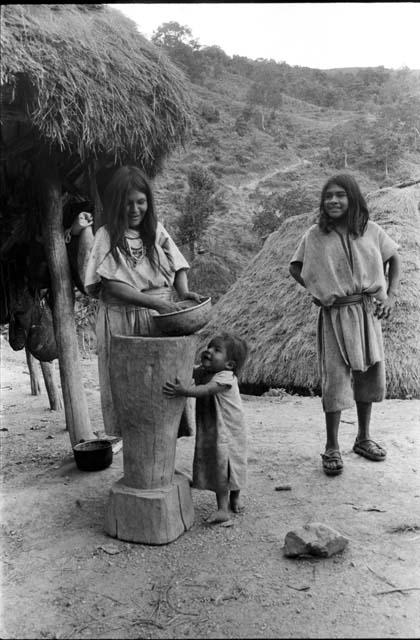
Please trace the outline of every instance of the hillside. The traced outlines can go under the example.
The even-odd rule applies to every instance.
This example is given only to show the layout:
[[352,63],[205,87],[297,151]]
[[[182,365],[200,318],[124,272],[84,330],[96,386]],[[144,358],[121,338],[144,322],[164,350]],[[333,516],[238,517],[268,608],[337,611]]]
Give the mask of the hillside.
[[[362,118],[374,125],[376,116],[360,109],[352,110],[317,105],[283,93],[279,107],[269,108],[259,105],[250,108],[248,96],[253,82],[251,78],[224,69],[216,78],[210,77],[204,82],[190,84],[193,109],[197,120],[191,140],[186,147],[175,152],[166,162],[155,182],[156,200],[159,214],[180,244],[184,245],[184,238],[179,234],[177,225],[188,190],[188,173],[195,164],[210,172],[215,181],[219,203],[209,221],[208,228],[200,238],[194,257],[186,244],[182,248],[192,263],[190,278],[193,287],[204,293],[209,293],[215,302],[226,292],[262,245],[263,240],[253,228],[253,217],[269,194],[285,194],[292,189],[306,191],[309,210],[317,208],[320,190],[324,181],[333,174],[343,170],[351,172],[357,178],[365,194],[381,186],[420,176],[420,150],[405,150],[393,161],[387,177],[379,165],[359,153],[356,162],[349,162],[345,169],[337,165],[336,158],[331,158],[331,131],[344,131]],[[305,213],[304,209],[292,213]]]

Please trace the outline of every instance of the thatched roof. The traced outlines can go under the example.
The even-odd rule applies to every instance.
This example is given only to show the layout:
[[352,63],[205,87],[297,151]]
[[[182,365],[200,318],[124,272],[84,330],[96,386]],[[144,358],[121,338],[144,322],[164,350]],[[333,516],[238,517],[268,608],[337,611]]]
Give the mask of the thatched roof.
[[41,141],[57,149],[87,159],[105,154],[120,162],[135,162],[151,175],[155,172],[157,163],[175,146],[183,142],[190,125],[190,100],[184,76],[162,52],[137,32],[136,24],[108,5],[41,4],[37,5],[2,5],[1,10],[1,73],[2,123],[18,119],[31,125],[35,141]]
[[[318,309],[311,301],[311,296],[293,280],[288,271],[289,261],[301,235],[316,219],[316,212],[288,218],[278,230],[269,236],[263,247],[233,286],[215,305],[211,321],[202,332],[202,342],[220,329],[235,331],[249,342],[250,354],[241,376],[241,381],[245,384],[319,392],[319,381],[316,352],[316,325]],[[402,261],[402,275],[400,295],[391,320],[382,322],[386,355],[388,397],[403,398],[409,395],[420,397],[420,190],[418,186],[403,189],[389,188],[374,192],[366,197],[372,218],[379,223],[400,246]]]

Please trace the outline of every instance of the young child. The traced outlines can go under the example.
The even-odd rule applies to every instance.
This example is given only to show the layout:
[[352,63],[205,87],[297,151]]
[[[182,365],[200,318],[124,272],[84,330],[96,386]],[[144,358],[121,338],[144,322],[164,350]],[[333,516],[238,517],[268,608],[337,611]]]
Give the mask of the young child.
[[195,385],[188,388],[184,387],[178,382],[167,382],[164,387],[164,393],[170,397],[183,396],[196,398],[196,437],[193,467],[193,488],[216,492],[217,511],[208,518],[208,523],[222,523],[229,519],[229,506],[234,513],[239,513],[244,510],[240,498],[240,490],[246,485],[247,457],[247,438],[241,398],[238,385],[237,375],[244,363],[247,355],[247,345],[243,340],[229,333],[223,333],[212,338],[207,347],[201,354],[201,365],[195,368],[193,374]]
[[151,186],[147,178],[137,167],[123,166],[115,172],[104,193],[105,224],[98,229],[94,237],[91,230],[92,216],[86,212],[79,214],[71,229],[71,234],[80,234],[80,242],[91,249],[85,266],[84,284],[87,294],[100,298],[96,327],[99,377],[102,409],[105,431],[109,435],[121,435],[112,400],[110,381],[110,343],[112,334],[145,336],[154,335],[152,312],[167,313],[180,307],[176,300],[194,299],[198,303],[201,299],[199,295],[189,291],[187,276],[189,265],[165,229],[156,217]]
[[[336,475],[342,472],[343,465],[338,442],[338,433],[341,411],[350,407],[356,402],[358,421],[358,432],[353,448],[354,452],[371,460],[385,460],[386,450],[370,438],[370,423],[372,402],[382,401],[385,396],[385,374],[381,319],[387,319],[395,303],[400,277],[400,261],[397,251],[397,245],[377,223],[370,221],[367,205],[354,178],[346,174],[339,174],[328,180],[322,189],[319,222],[308,229],[301,239],[290,263],[290,274],[309,291],[320,308],[317,336],[323,407],[326,421],[326,442],[325,453],[321,454],[324,472],[328,475]],[[388,286],[385,273],[388,264]]]

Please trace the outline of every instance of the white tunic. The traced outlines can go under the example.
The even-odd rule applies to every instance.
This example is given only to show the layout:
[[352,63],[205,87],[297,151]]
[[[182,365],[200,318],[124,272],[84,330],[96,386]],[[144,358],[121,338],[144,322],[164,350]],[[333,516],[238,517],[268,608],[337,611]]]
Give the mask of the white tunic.
[[[210,380],[221,385],[220,393],[207,397],[196,399],[196,439],[193,466],[193,488],[215,491],[239,490],[245,486],[247,471],[247,436],[243,410],[237,379],[232,371],[225,370],[215,374]],[[193,372],[196,384],[200,384],[201,366]]]
[[397,250],[398,246],[379,225],[369,220],[364,235],[356,238],[349,234],[343,235],[336,231],[325,233],[317,225],[313,225],[305,232],[290,262],[302,262],[301,276],[304,281],[306,289],[331,313],[332,324],[341,353],[346,363],[351,369],[363,371],[376,362],[383,360],[383,346],[380,320],[365,308],[363,304],[347,305],[338,308],[332,307],[337,298],[358,294],[366,294],[380,301],[387,299],[387,288],[383,265]]
[[[106,226],[99,228],[96,233],[86,269],[85,288],[90,295],[101,298],[100,287],[102,278],[119,281],[134,287],[137,291],[146,291],[148,295],[153,295],[167,301],[172,300],[174,290],[173,285],[176,273],[179,269],[188,269],[189,265],[163,226],[158,222],[155,245],[159,258],[159,266],[152,265],[142,249],[142,242],[140,238],[128,242],[131,246],[131,259],[118,249],[119,263],[110,252],[110,238]],[[105,432],[109,435],[121,435],[121,429],[118,423],[112,396],[110,377],[110,354],[111,338],[112,334],[147,336],[154,335],[155,329],[152,321],[153,309],[120,303],[117,299],[114,304],[105,303],[100,299],[96,325],[96,330],[101,403]]]
[[159,261],[159,266],[154,266],[143,251],[143,255],[137,250],[137,263],[135,267],[117,247],[118,262],[110,252],[110,238],[106,226],[100,227],[96,233],[86,269],[85,287],[88,292],[90,286],[99,284],[102,278],[119,281],[131,285],[139,291],[144,291],[173,285],[176,272],[181,269],[188,269],[189,265],[162,224],[158,222],[157,226],[155,247]]

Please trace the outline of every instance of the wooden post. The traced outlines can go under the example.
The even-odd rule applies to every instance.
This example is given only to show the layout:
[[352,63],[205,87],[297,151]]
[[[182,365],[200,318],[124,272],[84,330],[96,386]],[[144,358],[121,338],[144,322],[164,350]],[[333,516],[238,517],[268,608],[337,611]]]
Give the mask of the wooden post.
[[54,374],[54,362],[42,362],[41,360],[40,364],[43,375],[45,385],[49,399],[50,409],[55,411],[59,411],[63,408],[60,393],[55,381]]
[[41,388],[38,365],[38,361],[42,371],[43,377],[49,400],[50,408],[52,410],[62,410],[62,403],[60,394],[54,378],[54,364],[51,362],[45,362],[39,361],[30,353],[29,349],[25,345],[25,351],[27,363],[29,371],[31,387],[31,395],[41,395]]
[[29,351],[25,345],[25,351],[26,359],[29,371],[30,379],[31,391],[31,395],[37,396],[41,394],[41,388],[39,375],[37,367],[37,363],[35,359]]
[[59,359],[60,377],[64,403],[66,423],[72,447],[82,440],[94,439],[94,436],[89,417],[86,397],[83,386],[74,315],[71,276],[63,234],[63,217],[61,195],[61,185],[54,160],[45,153],[40,170],[40,178],[43,187],[44,207],[42,219],[44,245],[50,274],[53,303],[52,307],[54,327]]
[[163,394],[163,386],[167,380],[174,380],[177,376],[183,384],[191,382],[195,354],[197,346],[197,337],[193,335],[178,337],[147,337],[111,336],[111,386],[116,413],[122,429],[124,477],[112,487],[104,528],[108,534],[123,540],[149,544],[165,544],[179,537],[184,531],[192,526],[194,515],[188,477],[174,472],[178,429],[186,397],[169,398]]

